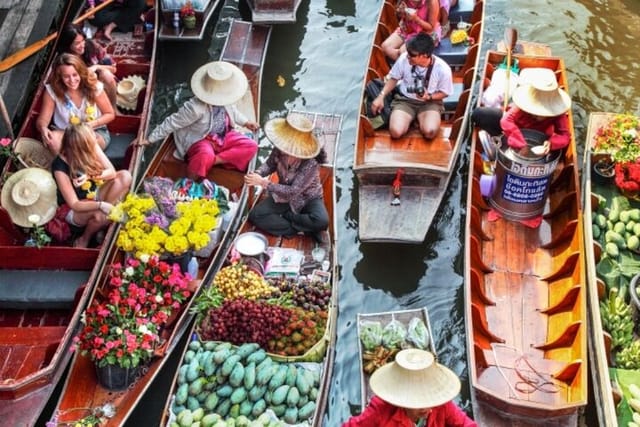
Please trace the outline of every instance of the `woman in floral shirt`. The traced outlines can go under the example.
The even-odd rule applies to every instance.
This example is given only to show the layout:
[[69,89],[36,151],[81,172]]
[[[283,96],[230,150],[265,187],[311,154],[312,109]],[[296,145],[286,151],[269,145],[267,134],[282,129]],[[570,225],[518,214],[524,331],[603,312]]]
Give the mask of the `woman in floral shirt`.
[[[275,147],[264,164],[254,172],[246,175],[245,182],[249,185],[262,187],[268,191],[268,196],[257,205],[249,214],[249,220],[258,228],[273,235],[290,236],[301,232],[312,235],[317,241],[322,242],[322,233],[329,225],[329,216],[323,200],[323,190],[320,180],[319,165],[326,161],[326,154],[313,134],[313,124],[306,118],[299,115],[290,115],[285,119],[279,118],[273,119],[265,124],[265,134]],[[277,182],[272,181],[269,177],[274,171],[277,175]]]

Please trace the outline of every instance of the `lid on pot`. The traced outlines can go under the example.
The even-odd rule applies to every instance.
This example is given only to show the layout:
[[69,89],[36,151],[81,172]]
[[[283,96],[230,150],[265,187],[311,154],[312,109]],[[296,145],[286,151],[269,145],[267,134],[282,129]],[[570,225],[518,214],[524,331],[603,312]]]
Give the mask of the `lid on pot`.
[[520,129],[527,145],[519,150],[511,148],[505,142],[502,147],[508,147],[507,151],[512,155],[505,153],[509,157],[514,160],[518,159],[527,160],[537,160],[545,157],[545,154],[540,154],[536,148],[542,146],[547,138],[546,133],[531,129]]
[[238,236],[235,243],[235,247],[236,251],[242,255],[249,256],[254,256],[265,252],[268,246],[268,242],[267,238],[263,235],[259,233],[255,232],[247,232]]

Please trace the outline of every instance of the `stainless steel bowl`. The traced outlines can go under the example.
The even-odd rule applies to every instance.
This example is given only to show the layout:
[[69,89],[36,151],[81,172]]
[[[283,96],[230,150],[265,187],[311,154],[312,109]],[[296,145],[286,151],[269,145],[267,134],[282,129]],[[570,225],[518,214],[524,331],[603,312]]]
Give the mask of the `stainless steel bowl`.
[[236,238],[235,247],[236,251],[242,255],[247,256],[255,256],[264,253],[268,246],[268,240],[264,235],[256,232],[247,232],[240,235]]

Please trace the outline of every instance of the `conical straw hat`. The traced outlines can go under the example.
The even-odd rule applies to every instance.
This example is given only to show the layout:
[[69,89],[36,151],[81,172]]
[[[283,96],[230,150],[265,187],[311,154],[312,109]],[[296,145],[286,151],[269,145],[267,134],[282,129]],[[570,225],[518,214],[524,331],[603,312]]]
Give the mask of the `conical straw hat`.
[[35,225],[43,225],[53,218],[57,209],[56,186],[55,180],[49,171],[39,168],[25,168],[11,175],[6,181],[2,189],[1,198],[2,206],[6,209],[14,223],[20,226],[29,228],[34,226],[29,217],[35,215],[39,218]]
[[309,119],[302,115],[296,114],[290,114],[285,118],[275,118],[268,121],[264,127],[264,131],[267,137],[278,149],[287,154],[300,159],[310,159],[315,157],[319,154],[321,147],[319,142],[313,133],[313,124]]
[[525,83],[514,90],[513,101],[521,110],[534,115],[542,117],[551,117],[558,116],[567,112],[571,106],[571,100],[567,92],[558,87],[558,85],[555,74],[552,70],[543,68],[538,68],[534,69],[526,69],[521,72],[527,76],[523,79]]
[[222,61],[215,61],[206,64],[197,69],[192,76],[191,83],[191,88],[194,95],[202,101],[210,105],[223,106],[233,104],[240,100],[244,95],[248,88],[248,81],[243,71],[236,66],[230,63]]
[[28,167],[38,167],[49,170],[53,159],[53,154],[39,141],[33,138],[25,137],[21,137],[15,142],[15,146],[14,150],[23,166]]
[[401,408],[419,409],[432,408],[450,401],[460,393],[461,383],[456,374],[444,366],[437,363],[430,352],[417,349],[407,349],[399,352],[396,356],[395,361],[387,364],[376,370],[370,378],[370,385],[373,392],[385,401]]

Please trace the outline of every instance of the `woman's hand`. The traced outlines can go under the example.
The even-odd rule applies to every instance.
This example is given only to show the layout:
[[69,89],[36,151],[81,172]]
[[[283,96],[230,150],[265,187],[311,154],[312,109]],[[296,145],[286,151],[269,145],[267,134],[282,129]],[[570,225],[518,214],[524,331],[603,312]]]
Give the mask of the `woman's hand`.
[[261,126],[257,123],[252,121],[247,121],[244,125],[244,127],[254,132],[256,132],[260,127]]
[[86,182],[88,178],[86,174],[85,175],[84,173],[80,175],[74,178],[73,178],[72,182],[75,188],[76,187],[80,187]]
[[41,133],[42,141],[45,146],[50,149],[52,147],[53,139],[53,132],[47,127],[46,127],[42,129]]
[[99,204],[99,208],[103,213],[107,215],[110,213],[114,206],[111,203],[103,201],[100,201]]
[[246,175],[245,174],[244,180],[247,185],[252,186],[260,186],[265,188],[268,184],[269,180],[265,178],[254,172],[251,172]]

